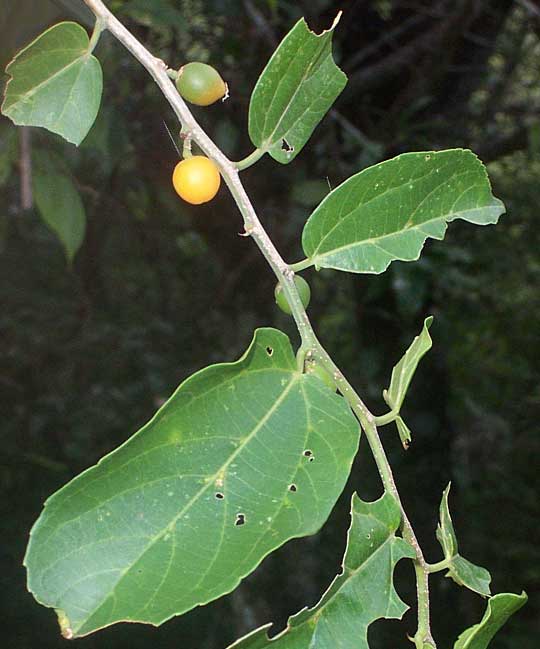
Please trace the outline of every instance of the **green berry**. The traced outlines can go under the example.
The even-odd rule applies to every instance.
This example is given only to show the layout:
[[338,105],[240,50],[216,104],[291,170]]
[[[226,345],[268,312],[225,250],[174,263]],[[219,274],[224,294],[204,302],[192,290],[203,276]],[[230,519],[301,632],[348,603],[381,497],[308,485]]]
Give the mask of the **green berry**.
[[321,380],[326,385],[335,392],[336,390],[336,386],[334,381],[330,373],[320,365],[310,363],[307,368],[307,373],[311,375],[315,376]]
[[212,66],[199,62],[191,62],[180,68],[176,82],[177,89],[182,97],[187,101],[193,104],[201,106],[208,106],[221,99],[227,94],[227,85],[216,70]]
[[[295,276],[294,281],[304,308],[306,308],[310,302],[311,292],[309,285],[301,276]],[[291,315],[292,312],[283,291],[282,286],[279,282],[275,288],[275,299],[278,306],[284,313]]]

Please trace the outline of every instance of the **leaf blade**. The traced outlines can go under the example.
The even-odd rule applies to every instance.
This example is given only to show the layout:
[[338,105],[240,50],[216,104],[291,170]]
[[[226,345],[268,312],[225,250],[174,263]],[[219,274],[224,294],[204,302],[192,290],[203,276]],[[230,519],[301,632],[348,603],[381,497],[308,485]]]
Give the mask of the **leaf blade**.
[[302,237],[304,251],[309,261],[318,268],[323,267],[356,273],[382,273],[394,260],[411,261],[417,259],[427,238],[443,239],[448,223],[456,219],[462,219],[480,225],[495,224],[505,208],[502,202],[492,196],[489,182],[484,166],[470,150],[455,149],[436,152],[407,153],[368,168],[353,176],[329,193],[307,220]]
[[523,606],[524,606],[528,598],[524,591],[520,595],[509,593],[501,593],[493,596],[488,601],[485,613],[481,621],[477,624],[464,631],[459,637],[454,645],[454,649],[486,649],[495,635],[511,616]]
[[[379,500],[366,504],[354,493],[351,505],[351,523],[342,571],[335,579],[315,607],[301,611],[290,618],[287,628],[280,634],[270,640],[266,633],[269,625],[260,628],[234,643],[229,649],[324,649],[331,647],[354,647],[358,649],[367,649],[367,629],[370,624],[380,618],[401,618],[408,607],[399,597],[392,584],[393,571],[397,562],[403,558],[414,558],[414,550],[401,538],[394,536],[402,517],[399,508],[391,494],[385,493]],[[357,604],[358,610],[351,610],[353,603]]]
[[422,331],[415,338],[403,356],[393,369],[389,388],[384,392],[384,397],[391,410],[400,411],[408,389],[419,363],[422,358],[432,347],[432,340],[429,334],[429,330],[433,321],[433,316],[429,316],[424,321]]
[[64,248],[67,260],[70,264],[83,242],[86,228],[86,212],[80,194],[71,179],[65,174],[56,172],[50,173],[43,173],[36,170],[33,175],[33,189],[35,201],[38,209],[43,220],[58,237]]
[[252,94],[249,110],[248,128],[250,137],[254,145],[268,153],[280,163],[286,164],[295,158],[346,84],[346,76],[335,64],[332,57],[332,35],[339,19],[339,14],[330,29],[318,35],[311,32],[304,19],[300,19],[279,45],[261,74]]
[[183,382],[173,396],[136,435],[52,496],[34,527],[25,560],[29,577],[29,588],[41,603],[59,610],[64,634],[77,637],[122,620],[158,623],[229,592],[271,551],[293,537],[313,533],[322,525],[344,485],[358,444],[359,426],[344,403],[312,377],[299,373],[288,338],[276,329],[258,330],[250,347],[239,361],[208,367]]
[[444,551],[445,559],[449,560],[448,571],[445,576],[449,577],[459,585],[465,587],[481,596],[488,597],[491,593],[490,589],[491,575],[485,568],[476,565],[461,556],[458,552],[458,544],[449,510],[449,500],[450,483],[443,493],[440,506],[440,521],[437,528],[436,535]]
[[18,125],[42,127],[60,135],[73,144],[80,144],[90,129],[97,115],[101,99],[103,82],[101,66],[98,61],[89,51],[89,38],[85,30],[78,23],[64,22],[53,26],[44,32],[17,54],[5,70],[11,77],[7,84],[1,112]]

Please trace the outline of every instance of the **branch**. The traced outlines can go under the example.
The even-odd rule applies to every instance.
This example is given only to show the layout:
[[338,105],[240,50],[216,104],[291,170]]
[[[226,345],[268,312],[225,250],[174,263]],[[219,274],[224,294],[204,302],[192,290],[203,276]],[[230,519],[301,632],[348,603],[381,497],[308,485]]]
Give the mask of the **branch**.
[[365,433],[378,468],[385,490],[391,493],[399,504],[402,514],[402,535],[414,548],[416,555],[414,562],[417,581],[418,611],[418,629],[414,642],[423,649],[426,642],[435,648],[430,629],[429,608],[428,567],[411,525],[403,508],[392,471],[378,433],[374,417],[318,340],[302,303],[294,282],[294,272],[281,256],[263,227],[239,178],[239,171],[235,163],[229,160],[213,142],[198,123],[176,89],[167,73],[167,66],[163,61],[155,57],[118,21],[101,0],[84,0],[101,24],[117,38],[149,72],[168,101],[182,125],[182,129],[217,165],[243,217],[246,236],[251,236],[274,272],[289,303],[307,358],[318,360],[333,375],[336,385],[357,417]]

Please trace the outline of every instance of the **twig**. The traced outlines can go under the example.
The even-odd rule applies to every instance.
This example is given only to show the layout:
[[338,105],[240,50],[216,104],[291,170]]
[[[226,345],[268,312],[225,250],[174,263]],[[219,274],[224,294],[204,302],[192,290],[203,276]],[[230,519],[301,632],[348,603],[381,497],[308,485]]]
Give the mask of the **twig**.
[[402,512],[402,534],[415,550],[416,556],[414,562],[417,581],[418,613],[418,630],[414,638],[419,648],[426,644],[436,647],[430,632],[429,607],[428,567],[411,525],[403,508],[387,457],[379,437],[374,417],[318,340],[299,296],[294,280],[294,272],[281,256],[264,229],[240,180],[237,165],[228,159],[209,137],[195,119],[168,76],[166,63],[152,55],[112,14],[101,0],[83,0],[108,30],[118,39],[149,72],[170,104],[182,125],[182,130],[189,133],[192,139],[217,165],[243,217],[246,234],[251,236],[274,272],[290,305],[307,357],[318,360],[332,374],[338,388],[357,417],[367,437],[385,489],[391,493],[399,504]]

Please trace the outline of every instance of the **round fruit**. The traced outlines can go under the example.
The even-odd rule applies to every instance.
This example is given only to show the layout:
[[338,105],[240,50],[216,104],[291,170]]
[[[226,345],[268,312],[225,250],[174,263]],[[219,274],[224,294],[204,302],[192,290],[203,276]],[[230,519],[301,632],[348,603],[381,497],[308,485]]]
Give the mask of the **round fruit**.
[[307,373],[316,377],[323,381],[328,387],[334,391],[336,391],[336,385],[330,373],[320,365],[310,363],[307,369]]
[[201,106],[207,106],[212,104],[225,96],[227,92],[227,85],[216,70],[212,66],[199,62],[191,62],[180,68],[176,82],[177,88],[181,96],[190,103]]
[[[304,308],[308,306],[311,296],[311,292],[308,282],[298,275],[294,277],[294,281]],[[279,282],[275,288],[275,299],[278,306],[282,311],[290,315],[292,312],[285,295],[284,295],[282,286]]]
[[192,204],[201,204],[209,201],[213,199],[217,193],[220,186],[221,179],[219,171],[214,162],[205,156],[196,155],[185,159],[178,163],[175,168],[173,173],[172,180],[174,188],[181,198]]

